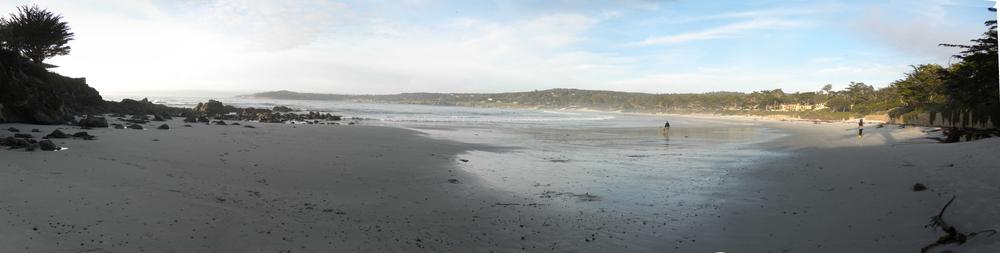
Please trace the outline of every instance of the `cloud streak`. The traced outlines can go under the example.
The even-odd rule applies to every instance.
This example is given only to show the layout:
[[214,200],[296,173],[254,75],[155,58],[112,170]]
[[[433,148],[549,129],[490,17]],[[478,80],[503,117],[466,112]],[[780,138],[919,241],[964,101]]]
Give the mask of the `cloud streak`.
[[654,37],[646,39],[635,44],[645,46],[682,43],[694,41],[718,39],[745,36],[748,32],[758,30],[767,30],[787,28],[798,27],[803,23],[794,21],[778,19],[756,19],[748,21],[733,23],[704,30],[665,36]]

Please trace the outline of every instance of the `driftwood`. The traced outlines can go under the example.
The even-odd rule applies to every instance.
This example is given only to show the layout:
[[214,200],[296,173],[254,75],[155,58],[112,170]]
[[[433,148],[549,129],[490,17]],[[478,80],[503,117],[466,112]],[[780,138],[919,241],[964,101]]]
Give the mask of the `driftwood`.
[[950,206],[957,196],[953,196],[940,211],[938,215],[931,217],[931,223],[924,227],[939,227],[947,234],[940,237],[935,242],[925,246],[921,249],[921,253],[925,253],[935,247],[951,244],[956,244],[961,245],[976,236],[988,233],[988,236],[992,236],[998,232],[993,229],[985,230],[966,234],[958,231],[955,227],[947,224],[944,219],[945,210]]

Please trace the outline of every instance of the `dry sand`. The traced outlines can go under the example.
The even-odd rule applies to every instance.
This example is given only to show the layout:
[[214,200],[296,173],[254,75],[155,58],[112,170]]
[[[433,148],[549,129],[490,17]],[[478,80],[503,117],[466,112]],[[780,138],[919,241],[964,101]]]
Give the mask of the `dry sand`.
[[[55,142],[70,149],[54,152],[0,151],[0,252],[518,252],[522,251],[591,252],[914,252],[943,233],[924,227],[952,195],[959,196],[945,217],[962,231],[1000,228],[1000,139],[954,144],[931,144],[918,129],[870,128],[860,142],[850,124],[767,123],[789,132],[790,136],[765,144],[763,148],[784,152],[784,156],[747,168],[729,171],[725,194],[714,194],[715,208],[700,210],[700,226],[682,232],[666,223],[657,227],[626,217],[600,216],[547,207],[534,196],[523,196],[482,186],[474,175],[461,171],[456,155],[469,150],[499,150],[495,147],[432,139],[412,130],[366,126],[253,124],[256,128],[195,124],[190,129],[173,120],[171,130],[86,129],[98,140],[63,139]],[[959,248],[964,252],[998,252],[1000,236],[976,238]],[[13,126],[23,129],[40,128],[44,134],[57,127],[1,124],[2,129]],[[910,187],[919,181],[931,189],[915,193]]]
[[[705,247],[730,252],[915,252],[944,234],[940,229],[924,227],[952,196],[958,196],[945,215],[945,220],[964,233],[1000,228],[1000,138],[963,143],[941,144],[926,138],[935,134],[923,133],[930,128],[911,127],[903,129],[893,126],[878,128],[874,125],[867,125],[863,138],[857,137],[857,125],[845,123],[817,124],[802,122],[773,122],[766,124],[788,131],[788,136],[764,145],[769,149],[784,151],[785,155],[739,174],[740,182],[726,199],[719,212],[722,217],[708,225],[716,232],[704,233]],[[950,246],[935,248],[931,252],[953,249],[957,252],[1000,252],[1000,235],[975,237],[959,247]],[[930,189],[923,191],[913,191],[914,183],[922,183]]]

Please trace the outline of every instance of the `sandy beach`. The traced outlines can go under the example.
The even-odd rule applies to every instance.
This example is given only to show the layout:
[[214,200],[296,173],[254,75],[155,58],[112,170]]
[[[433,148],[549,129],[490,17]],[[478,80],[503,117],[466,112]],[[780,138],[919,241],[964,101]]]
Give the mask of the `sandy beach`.
[[[594,213],[567,209],[535,196],[500,190],[485,183],[475,174],[462,169],[463,165],[481,162],[461,160],[466,152],[502,152],[509,147],[442,140],[414,130],[388,127],[243,123],[256,128],[194,124],[188,128],[178,121],[169,121],[170,130],[101,129],[79,130],[74,127],[0,124],[0,128],[39,129],[42,135],[60,127],[66,132],[89,131],[97,140],[59,139],[54,142],[69,149],[53,152],[0,150],[0,252],[533,252],[846,252],[915,252],[944,234],[938,229],[924,227],[952,195],[958,198],[944,217],[963,232],[1000,228],[1000,190],[997,186],[999,139],[949,144],[933,143],[919,128],[869,127],[863,140],[856,136],[856,126],[842,123],[766,122],[767,126],[784,131],[785,136],[758,146],[783,155],[719,172],[726,180],[715,181],[702,206],[690,209],[682,226],[663,220],[629,217],[627,212]],[[995,252],[1000,249],[999,237],[982,236],[956,248],[964,252]],[[926,184],[928,191],[913,192],[914,183]],[[503,169],[503,163],[482,165]]]

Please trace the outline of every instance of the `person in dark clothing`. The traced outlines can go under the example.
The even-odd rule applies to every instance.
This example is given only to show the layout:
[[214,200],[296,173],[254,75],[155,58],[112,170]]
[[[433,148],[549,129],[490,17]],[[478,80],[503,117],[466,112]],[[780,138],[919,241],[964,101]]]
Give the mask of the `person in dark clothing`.
[[863,136],[863,129],[864,123],[863,118],[861,119],[859,119],[858,126],[858,135],[859,137]]
[[665,137],[667,136],[669,131],[670,125],[669,121],[666,121],[663,128],[661,130],[661,135],[665,136]]

